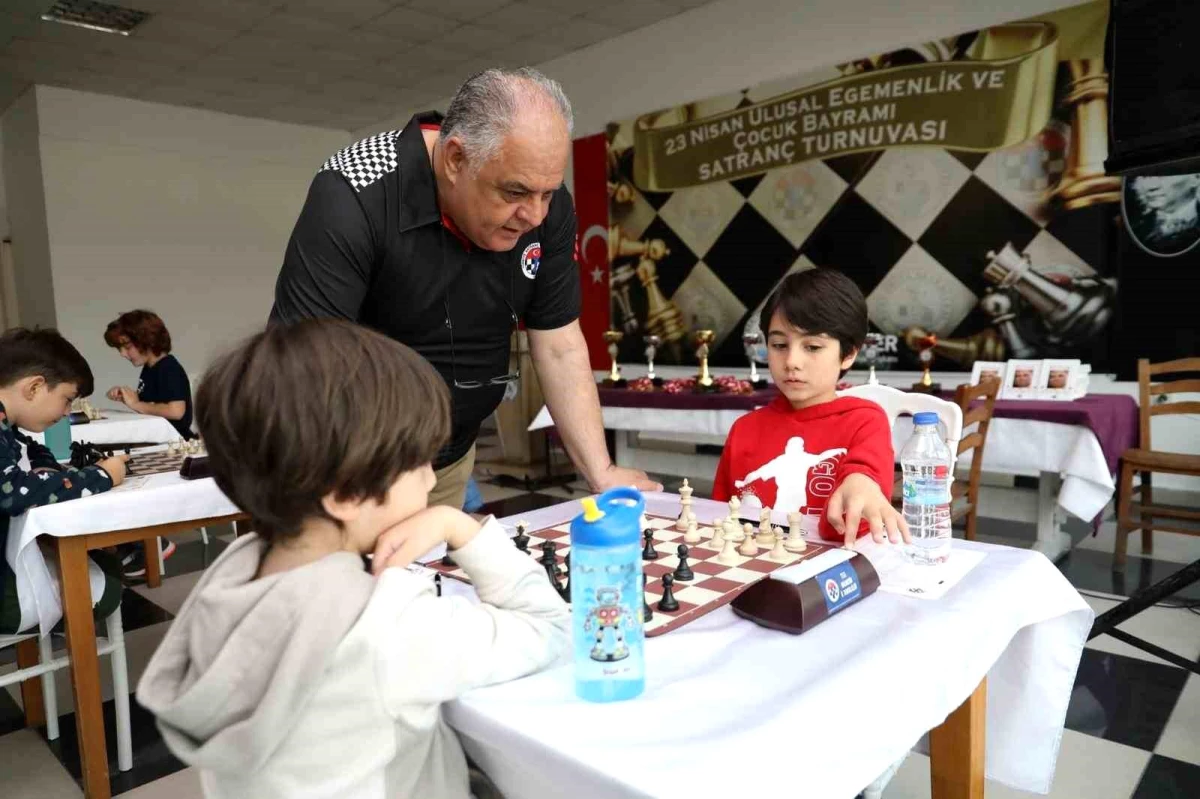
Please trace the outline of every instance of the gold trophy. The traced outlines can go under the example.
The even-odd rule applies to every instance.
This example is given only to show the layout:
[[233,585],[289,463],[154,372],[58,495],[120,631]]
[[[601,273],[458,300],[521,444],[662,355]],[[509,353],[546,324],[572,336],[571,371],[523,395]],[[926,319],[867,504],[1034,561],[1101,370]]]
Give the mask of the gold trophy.
[[694,335],[694,339],[697,346],[696,355],[700,363],[700,371],[696,378],[695,391],[699,393],[711,393],[718,390],[710,373],[708,364],[709,346],[715,339],[715,333],[711,330],[697,330]]
[[618,346],[625,335],[620,331],[609,330],[604,333],[604,339],[608,345],[607,349],[611,359],[610,375],[603,382],[604,387],[617,388],[626,388],[627,382],[621,375],[617,360],[618,356]]
[[931,366],[934,356],[934,352],[939,340],[935,333],[922,331],[926,335],[915,337],[910,346],[915,344],[918,354],[918,358],[923,368],[922,376],[919,382],[913,384],[911,388],[913,392],[931,394],[941,392],[940,384],[933,382],[931,374]]
[[1108,102],[1109,80],[1102,59],[1073,59],[1067,61],[1071,79],[1068,94],[1062,102],[1072,107],[1071,140],[1068,157],[1068,167],[1054,196],[1062,202],[1066,211],[1075,210],[1102,203],[1115,203],[1120,201],[1122,184],[1120,176],[1110,176],[1105,173],[1104,163],[1108,153]]

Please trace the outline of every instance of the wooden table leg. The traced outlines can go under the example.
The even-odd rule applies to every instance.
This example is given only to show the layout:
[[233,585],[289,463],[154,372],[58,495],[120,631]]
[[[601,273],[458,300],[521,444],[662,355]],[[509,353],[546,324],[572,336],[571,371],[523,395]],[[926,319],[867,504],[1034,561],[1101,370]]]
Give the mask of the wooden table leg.
[[[44,725],[46,721],[45,709],[41,678],[34,677],[21,682],[22,702],[27,726],[31,728]],[[20,670],[38,665],[40,661],[37,638],[30,638],[19,642],[16,646],[17,665]]]
[[938,727],[930,731],[929,739],[932,799],[980,799],[984,798],[985,777],[986,677],[968,698]]
[[101,698],[99,664],[88,569],[87,545],[83,536],[57,538],[61,578],[62,600],[66,625],[66,641],[69,654],[84,793],[86,799],[111,799]]
[[159,555],[158,540],[158,536],[153,536],[144,540],[144,551],[146,570],[146,583],[149,588],[157,588],[161,586],[161,575]]

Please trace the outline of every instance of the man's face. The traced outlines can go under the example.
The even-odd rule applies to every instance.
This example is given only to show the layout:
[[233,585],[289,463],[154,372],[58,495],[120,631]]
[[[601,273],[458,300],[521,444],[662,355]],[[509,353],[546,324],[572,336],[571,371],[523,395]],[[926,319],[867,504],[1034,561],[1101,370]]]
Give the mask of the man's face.
[[552,194],[562,185],[568,159],[569,141],[565,124],[555,114],[543,114],[544,118],[522,121],[506,137],[497,153],[474,173],[455,138],[447,141],[448,169],[452,189],[446,199],[447,211],[463,234],[481,249],[500,252],[511,250],[521,236],[542,223],[548,213]]

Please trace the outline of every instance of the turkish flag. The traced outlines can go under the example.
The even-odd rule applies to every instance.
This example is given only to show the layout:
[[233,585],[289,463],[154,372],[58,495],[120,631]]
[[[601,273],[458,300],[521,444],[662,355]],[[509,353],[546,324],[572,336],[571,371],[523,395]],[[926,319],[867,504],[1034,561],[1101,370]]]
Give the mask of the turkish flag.
[[578,224],[576,244],[576,261],[580,267],[581,297],[580,325],[587,342],[591,365],[594,370],[608,370],[609,358],[603,334],[610,326],[610,304],[608,245],[607,141],[603,133],[577,139],[573,143],[574,198]]

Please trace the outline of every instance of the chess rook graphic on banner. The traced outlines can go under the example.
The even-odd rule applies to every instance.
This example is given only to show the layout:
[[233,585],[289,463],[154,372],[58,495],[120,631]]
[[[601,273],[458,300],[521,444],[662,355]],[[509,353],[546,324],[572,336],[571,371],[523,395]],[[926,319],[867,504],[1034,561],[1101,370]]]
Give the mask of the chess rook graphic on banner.
[[1118,291],[1113,239],[1121,225],[1121,182],[1102,170],[1107,151],[1107,77],[1102,56],[1108,4],[1096,2],[1025,20],[921,44],[607,125],[606,186],[585,189],[607,197],[609,328],[624,332],[619,360],[641,362],[644,335],[658,335],[660,363],[695,363],[690,334],[699,329],[715,331],[709,359],[714,366],[745,367],[744,335],[755,332],[765,299],[788,273],[811,268],[838,268],[856,281],[867,299],[876,369],[918,369],[917,342],[936,336],[934,368],[968,372],[974,362],[1015,358],[1077,358],[1104,368]]

